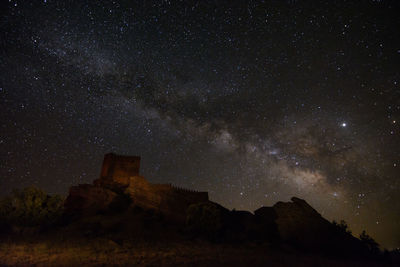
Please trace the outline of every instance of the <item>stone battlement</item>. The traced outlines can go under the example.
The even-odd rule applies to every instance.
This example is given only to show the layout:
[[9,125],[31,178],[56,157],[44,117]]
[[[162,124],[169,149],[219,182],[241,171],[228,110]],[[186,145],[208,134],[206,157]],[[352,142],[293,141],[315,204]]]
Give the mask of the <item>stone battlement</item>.
[[192,193],[202,193],[196,190],[186,188],[180,187],[173,185],[171,185],[171,187],[173,190],[185,192]]

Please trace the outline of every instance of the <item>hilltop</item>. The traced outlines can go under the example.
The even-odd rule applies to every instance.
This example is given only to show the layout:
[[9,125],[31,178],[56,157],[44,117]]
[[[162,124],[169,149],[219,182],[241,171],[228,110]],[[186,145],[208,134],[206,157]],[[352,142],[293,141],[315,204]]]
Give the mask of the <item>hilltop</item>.
[[[15,255],[16,251],[23,250],[27,241],[33,247],[46,243],[43,253],[59,255],[47,260],[49,264],[55,260],[62,261],[67,265],[81,261],[89,265],[106,264],[118,264],[129,265],[133,262],[146,265],[166,265],[185,264],[206,266],[224,264],[241,266],[248,262],[252,262],[257,265],[264,265],[266,261],[278,266],[297,265],[329,264],[340,265],[369,264],[373,265],[390,264],[389,258],[382,255],[373,239],[366,235],[361,239],[355,237],[349,232],[345,223],[338,224],[329,222],[303,199],[293,197],[290,202],[279,202],[271,207],[261,207],[253,212],[230,210],[209,200],[207,192],[199,192],[173,186],[169,184],[152,184],[140,175],[140,156],[123,156],[110,153],[105,155],[100,177],[91,184],[81,184],[70,188],[68,196],[62,203],[62,207],[52,221],[47,223],[40,222],[30,225],[3,220],[3,244],[0,250],[0,264],[32,264],[41,254],[35,251]],[[88,253],[80,258],[72,255],[78,253],[80,247]],[[109,257],[116,257],[120,259],[119,263],[110,261]],[[49,204],[51,199],[42,194],[42,198]],[[140,258],[131,250],[142,251]],[[71,252],[64,253],[63,245]],[[167,251],[168,256],[163,255],[160,251]],[[29,221],[29,217],[25,217],[25,221]],[[98,259],[100,254],[103,260]]]

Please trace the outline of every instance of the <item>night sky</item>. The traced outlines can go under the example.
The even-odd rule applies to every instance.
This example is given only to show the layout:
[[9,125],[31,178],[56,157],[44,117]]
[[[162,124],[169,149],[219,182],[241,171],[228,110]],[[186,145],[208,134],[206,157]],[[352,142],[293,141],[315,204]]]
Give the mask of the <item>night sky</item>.
[[303,198],[329,220],[346,220],[356,236],[364,229],[385,248],[400,247],[400,1],[160,1],[25,1],[11,0],[2,2],[0,28],[0,192],[3,196],[14,188],[36,185],[52,193],[66,194],[71,185],[90,183],[99,176],[102,160],[106,152],[142,156],[141,174],[153,183],[168,183],[201,191],[208,191],[211,199],[229,208],[252,210],[297,196]]

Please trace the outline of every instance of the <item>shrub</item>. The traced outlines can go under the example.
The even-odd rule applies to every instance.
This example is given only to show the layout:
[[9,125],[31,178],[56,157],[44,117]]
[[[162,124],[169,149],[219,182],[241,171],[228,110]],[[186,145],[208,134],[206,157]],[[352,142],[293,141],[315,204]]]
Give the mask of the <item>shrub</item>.
[[371,237],[367,234],[365,230],[360,234],[359,238],[364,245],[368,250],[369,252],[373,254],[377,254],[380,252],[379,248],[379,244]]
[[13,190],[10,196],[5,197],[0,200],[0,220],[9,224],[20,226],[34,226],[50,224],[54,223],[60,216],[62,214],[64,201],[62,197],[58,195],[49,195],[37,187],[28,187],[21,190]]
[[352,232],[345,221],[343,220],[341,220],[339,224],[334,220],[333,222],[332,220],[332,224],[335,226],[341,231],[345,233],[352,234]]

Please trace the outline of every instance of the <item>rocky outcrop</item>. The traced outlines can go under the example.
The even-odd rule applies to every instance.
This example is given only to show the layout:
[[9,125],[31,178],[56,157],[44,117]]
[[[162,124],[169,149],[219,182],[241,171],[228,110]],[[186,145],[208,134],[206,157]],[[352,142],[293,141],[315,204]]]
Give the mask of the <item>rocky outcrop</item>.
[[331,223],[325,219],[305,201],[299,198],[293,197],[291,202],[278,202],[272,207],[273,211],[276,215],[275,222],[277,226],[280,237],[283,241],[289,242],[306,247],[312,247],[320,243],[325,242],[326,234],[330,232],[331,227]]
[[292,244],[299,248],[307,250],[328,252],[331,251],[346,253],[361,253],[364,248],[358,239],[354,237],[349,233],[334,225],[324,218],[304,200],[299,198],[293,197],[290,202],[278,202],[272,207],[263,207],[255,211],[255,215],[265,222],[265,224],[271,227],[276,227],[281,242]]
[[331,251],[347,253],[360,253],[364,249],[360,240],[355,238],[349,233],[325,219],[304,200],[294,197],[288,202],[279,202],[271,207],[262,207],[256,210],[253,214],[247,211],[230,211],[219,205],[209,201],[207,192],[198,192],[174,187],[168,184],[152,184],[138,173],[140,162],[140,157],[130,157],[106,154],[100,178],[93,183],[71,187],[68,197],[65,202],[65,208],[67,212],[84,214],[95,213],[100,211],[121,212],[129,208],[133,211],[137,208],[145,212],[150,211],[166,219],[173,224],[182,226],[187,218],[190,225],[185,225],[196,233],[206,233],[207,236],[228,241],[255,241],[291,244],[301,249],[327,252]]
[[149,182],[143,177],[139,175],[140,157],[132,156],[121,156],[113,154],[107,154],[104,159],[101,174],[99,179],[95,180],[93,184],[88,184],[71,187],[68,198],[65,203],[66,210],[72,212],[83,213],[109,210],[113,201],[121,196],[126,196],[130,198],[130,205],[146,209],[151,209],[161,213],[167,216],[171,219],[176,219],[181,221],[185,221],[187,208],[192,204],[204,202],[208,201],[208,192],[198,192],[174,187],[168,184],[153,184]]
[[280,237],[276,222],[277,215],[273,207],[262,207],[253,212],[255,213],[254,214],[255,220],[258,226],[258,228],[257,237],[262,240],[268,240],[275,243],[279,241]]
[[113,201],[117,196],[117,193],[113,192],[113,191],[103,187],[86,184],[82,184],[84,185],[72,186],[69,191],[69,194],[64,204],[65,208],[68,213],[94,213],[99,211],[106,210]]

